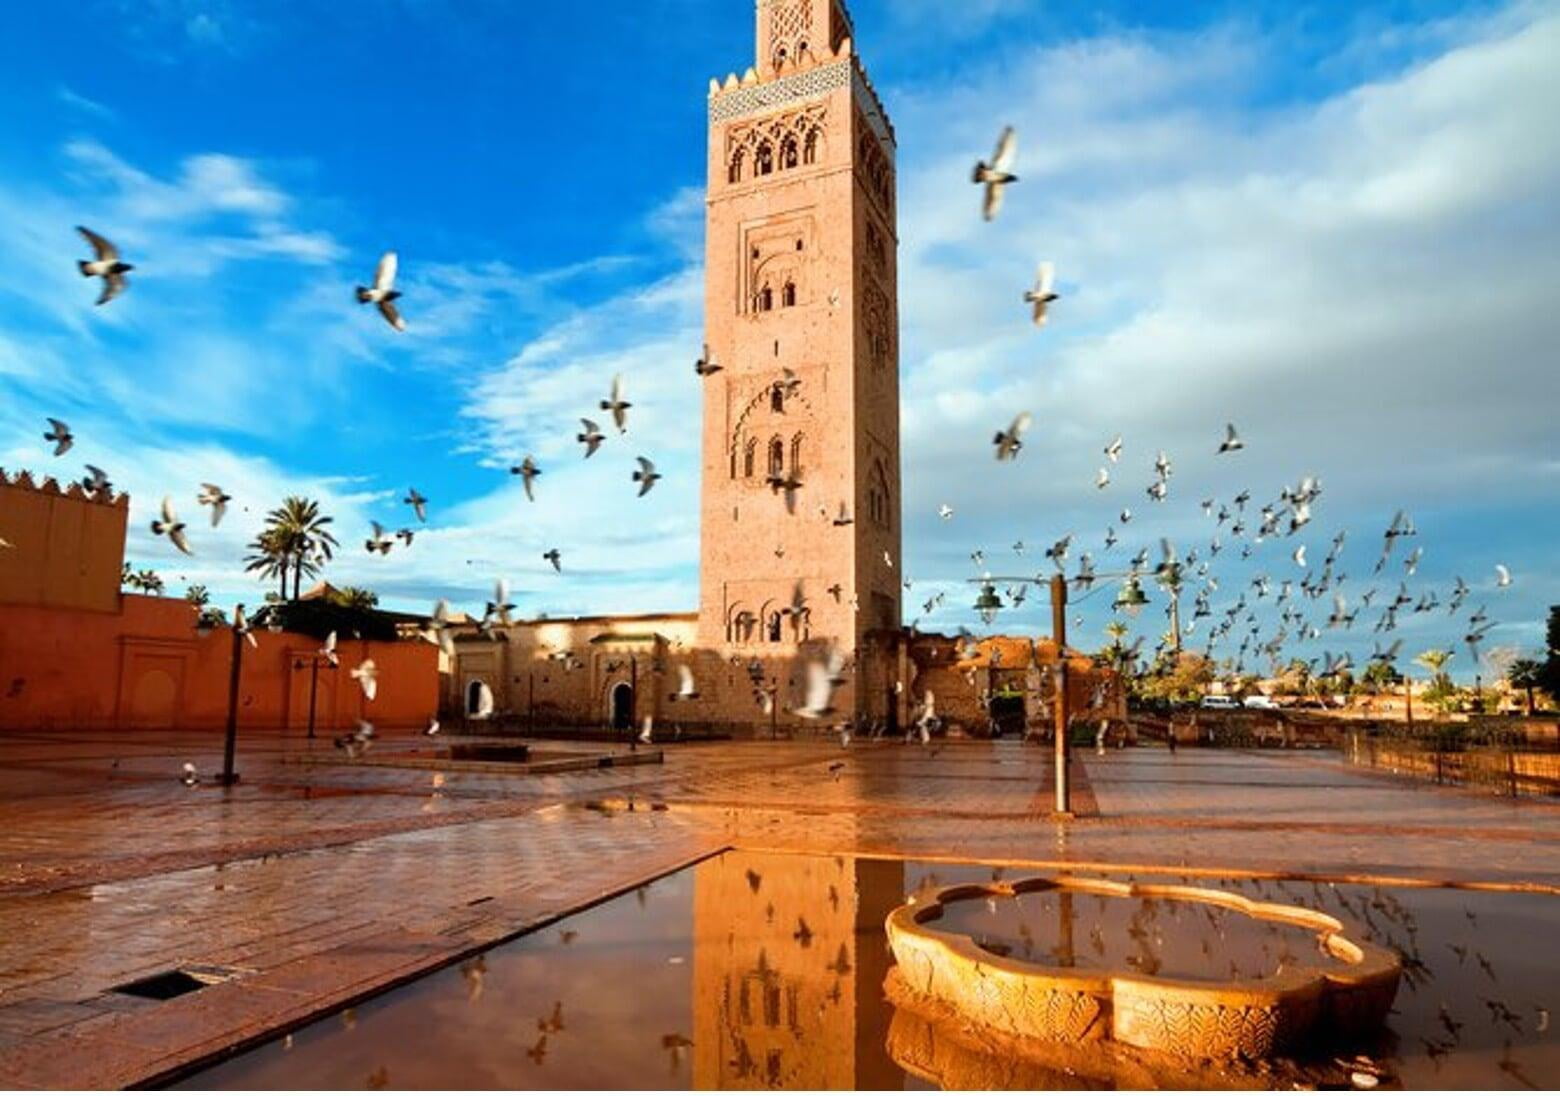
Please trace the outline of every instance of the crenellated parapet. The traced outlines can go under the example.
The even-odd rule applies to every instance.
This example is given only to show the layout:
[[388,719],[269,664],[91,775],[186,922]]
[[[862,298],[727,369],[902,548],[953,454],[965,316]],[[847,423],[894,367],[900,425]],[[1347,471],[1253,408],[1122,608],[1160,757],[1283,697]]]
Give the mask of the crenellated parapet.
[[751,65],[739,76],[733,71],[722,80],[713,77],[709,84],[709,118],[711,122],[720,122],[782,106],[854,83],[861,95],[864,112],[869,122],[891,148],[896,142],[893,128],[865,69],[854,52],[851,39],[847,37],[834,49],[808,49],[795,58],[785,58],[776,63],[774,75],[766,79]]
[[62,497],[100,505],[111,506],[127,510],[130,496],[127,492],[99,491],[90,490],[82,481],[72,481],[62,487],[54,477],[47,475],[38,480],[30,470],[23,469],[11,474],[0,466],[0,486],[8,486],[45,495]]

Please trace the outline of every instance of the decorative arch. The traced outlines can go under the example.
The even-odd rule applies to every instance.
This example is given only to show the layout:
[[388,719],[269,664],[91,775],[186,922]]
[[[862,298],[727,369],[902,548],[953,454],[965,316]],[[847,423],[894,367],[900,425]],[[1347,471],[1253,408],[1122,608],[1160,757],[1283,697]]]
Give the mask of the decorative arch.
[[774,161],[773,147],[768,140],[763,140],[758,144],[755,156],[755,177],[766,176],[772,173]]
[[790,468],[793,476],[799,476],[802,468],[802,462],[801,458],[804,434],[798,431],[791,439],[790,448]]
[[767,473],[770,478],[783,477],[785,470],[785,444],[779,435],[774,435],[770,440],[767,451],[768,455]]
[[755,472],[755,462],[757,442],[756,438],[748,438],[744,446],[743,474],[745,478],[752,478]]
[[735,184],[741,182],[743,178],[746,155],[746,148],[738,146],[728,163],[728,184]]

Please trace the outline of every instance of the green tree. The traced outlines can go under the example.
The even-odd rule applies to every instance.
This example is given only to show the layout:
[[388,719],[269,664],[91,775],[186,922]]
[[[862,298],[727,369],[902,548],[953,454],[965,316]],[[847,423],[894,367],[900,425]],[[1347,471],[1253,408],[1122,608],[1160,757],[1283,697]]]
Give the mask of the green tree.
[[1526,693],[1526,715],[1533,716],[1535,709],[1535,690],[1544,685],[1544,665],[1534,658],[1519,658],[1511,663],[1506,675],[1507,682],[1513,689],[1521,689]]
[[299,496],[287,496],[280,507],[268,512],[266,531],[269,536],[269,548],[278,559],[282,572],[283,596],[286,596],[286,569],[290,564],[293,581],[293,599],[297,599],[301,590],[301,578],[306,574],[312,578],[317,575],[322,564],[331,559],[338,542],[328,527],[334,521],[331,517],[322,515],[317,501]]
[[1546,634],[1547,652],[1542,675],[1541,687],[1554,699],[1560,700],[1560,605],[1550,607]]
[[280,580],[279,598],[285,599],[288,570],[290,559],[285,545],[274,529],[264,529],[247,547],[249,554],[245,559],[245,572],[256,573],[263,580]]
[[329,598],[332,602],[345,608],[360,610],[370,610],[376,607],[379,600],[377,594],[365,588],[353,586],[348,586],[333,590]]
[[202,608],[208,605],[210,598],[207,587],[202,584],[193,584],[188,586],[185,595],[185,600],[198,608]]
[[133,576],[134,584],[146,594],[154,596],[161,596],[165,588],[164,580],[154,571],[148,568],[143,568]]

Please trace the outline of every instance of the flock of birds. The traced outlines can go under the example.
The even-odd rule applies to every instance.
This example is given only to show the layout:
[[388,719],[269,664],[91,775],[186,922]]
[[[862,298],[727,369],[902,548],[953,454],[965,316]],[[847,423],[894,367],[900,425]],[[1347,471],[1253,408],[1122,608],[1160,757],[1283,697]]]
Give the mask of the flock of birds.
[[[1153,565],[1144,547],[1126,563],[1129,580],[1150,576],[1178,602],[1184,590],[1190,593],[1191,611],[1179,634],[1161,636],[1154,655],[1182,650],[1183,640],[1206,628],[1205,655],[1233,644],[1232,674],[1244,674],[1249,659],[1262,655],[1276,668],[1286,647],[1320,638],[1324,629],[1352,629],[1361,608],[1379,608],[1373,631],[1386,635],[1398,629],[1400,615],[1428,613],[1442,605],[1455,617],[1470,598],[1471,588],[1459,577],[1450,591],[1410,594],[1407,585],[1422,557],[1422,547],[1404,554],[1404,575],[1393,592],[1389,580],[1353,595],[1345,593],[1346,573],[1341,555],[1347,531],[1335,532],[1319,568],[1310,563],[1302,532],[1309,528],[1322,485],[1309,475],[1283,486],[1269,502],[1252,505],[1252,491],[1243,488],[1227,501],[1206,497],[1200,507],[1212,524],[1207,540],[1181,553],[1164,537]],[[1212,600],[1221,587],[1212,561],[1238,542],[1240,558],[1249,560],[1265,541],[1292,540],[1286,563],[1299,574],[1258,573],[1233,602],[1216,611]],[[806,667],[802,700],[791,710],[815,721],[835,717],[833,694],[845,682],[849,664],[846,653],[835,650],[817,655]],[[1009,126],[1002,131],[990,161],[978,160],[971,177],[983,190],[982,214],[989,223],[1001,212],[1007,188],[1016,184],[1017,133]],[[83,276],[102,279],[98,305],[109,303],[128,289],[131,266],[109,239],[85,226],[77,228],[94,253],[78,265]],[[369,285],[356,287],[357,302],[373,306],[396,333],[408,329],[399,307],[397,253],[383,253]],[[427,522],[430,500],[413,487],[402,500],[416,521],[392,532],[375,520],[363,544],[370,555],[388,556],[397,543],[410,547],[419,525]],[[1043,326],[1059,297],[1053,262],[1044,261],[1024,298],[1035,326]],[[149,528],[185,555],[193,554],[190,531],[168,495]],[[997,462],[1017,460],[1034,417],[1025,410],[996,432],[992,442]],[[1382,550],[1371,574],[1383,573],[1397,545],[1418,536],[1411,519],[1400,510],[1385,529]],[[619,374],[599,404],[619,436],[627,433],[631,407]],[[1162,449],[1153,462],[1153,477],[1143,490],[1152,505],[1164,503],[1170,494],[1174,464]],[[477,625],[484,633],[512,621],[506,583],[501,580]],[[204,482],[193,496],[217,527],[233,498],[218,485]],[[1477,661],[1480,644],[1494,624],[1481,604],[1464,619],[1463,639]],[[1324,652],[1302,660],[1316,678],[1325,678],[1354,668],[1350,655]],[[544,469],[529,452],[508,471],[519,478],[526,498],[534,502]],[[1109,490],[1125,448],[1119,435],[1106,444],[1094,487]],[[588,461],[609,438],[596,420],[582,415],[576,439]],[[1088,591],[1097,581],[1094,552],[1080,549],[1069,582],[1075,591]],[[50,417],[44,437],[58,458],[70,450],[76,437],[65,421]],[[1102,554],[1115,550],[1134,513],[1125,505],[1099,538]],[[432,615],[427,637],[449,650],[451,612],[441,599]],[[640,455],[630,477],[643,498],[662,477],[651,459]],[[1056,573],[1066,574],[1076,538],[1070,531],[1044,552]],[[925,742],[936,723],[934,699],[928,692],[909,733]],[[113,484],[104,470],[89,464],[81,485],[89,492],[108,494]],[[789,513],[802,486],[793,473],[771,477],[771,488],[785,492]],[[1242,452],[1246,443],[1231,422],[1215,447],[1221,456]],[[693,366],[701,379],[722,370],[706,344]],[[368,724],[339,744],[350,753],[367,748],[373,729]],[[1378,644],[1369,661],[1389,663],[1398,656],[1401,639]],[[767,715],[778,702],[774,689],[755,685],[755,699]],[[699,695],[688,666],[680,666],[679,697]],[[563,572],[563,551],[552,546],[541,556],[558,574]],[[1266,630],[1256,611],[1266,603],[1277,611],[1275,626]],[[964,654],[974,653],[974,634],[961,627],[956,636]],[[843,526],[853,521],[843,502],[837,516],[822,505],[819,512]],[[922,605],[927,615],[943,607],[946,592],[937,592]],[[1006,590],[1012,604],[1021,606],[1028,590],[1023,583]],[[1323,619],[1307,605],[1330,595],[1331,611]],[[374,681],[371,665],[357,677],[371,701]],[[1504,565],[1496,565],[1497,588],[1509,587],[1512,578]],[[776,383],[794,389],[798,378],[784,368]],[[855,723],[839,724],[842,745],[848,745]],[[792,609],[805,614],[805,599],[798,584]],[[1142,655],[1143,636],[1127,652],[1134,661]],[[979,548],[970,554],[977,567],[985,566],[985,551]],[[936,512],[946,522],[955,512],[946,502]],[[652,727],[645,725],[639,741],[651,741]],[[1016,556],[1026,553],[1022,540],[1012,546]],[[883,563],[892,569],[895,561],[885,552]]]

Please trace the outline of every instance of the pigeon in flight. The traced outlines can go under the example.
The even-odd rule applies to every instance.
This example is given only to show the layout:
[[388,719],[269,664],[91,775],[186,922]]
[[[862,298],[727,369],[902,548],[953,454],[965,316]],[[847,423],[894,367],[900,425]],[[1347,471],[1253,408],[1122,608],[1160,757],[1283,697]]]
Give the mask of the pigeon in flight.
[[51,430],[43,435],[44,440],[56,443],[53,456],[61,456],[71,448],[74,442],[74,436],[67,423],[50,416],[47,420],[51,426]]
[[696,375],[705,377],[721,370],[723,367],[712,360],[708,345],[706,342],[703,346],[703,353],[696,361],[694,367]]
[[125,274],[135,267],[122,261],[115,245],[102,236],[83,226],[77,226],[77,231],[88,241],[95,253],[95,260],[82,260],[77,263],[83,277],[101,276],[104,281],[102,292],[95,304],[102,305],[119,295],[129,285]]
[[[318,654],[325,659],[332,667],[339,666],[339,659],[336,651],[337,643],[337,633],[333,629],[327,636]],[[439,612],[436,608],[435,617],[435,622],[438,623],[440,618]]]
[[1218,449],[1219,454],[1237,451],[1244,448],[1244,442],[1239,437],[1233,423],[1226,423],[1226,434]]
[[507,581],[500,577],[495,583],[494,598],[486,604],[485,617],[496,619],[498,623],[507,626],[512,623],[511,613],[515,607],[509,600],[509,591]]
[[106,496],[112,494],[112,484],[106,473],[95,465],[86,464],[88,475],[81,480],[82,487],[89,493]]
[[954,509],[945,503],[939,506],[938,511],[938,516],[945,521],[950,519],[954,514]]
[[[543,472],[528,453],[521,463],[510,468],[511,475],[520,475],[528,500],[534,501],[533,481]],[[595,442],[587,450],[587,458],[601,439],[599,433]]]
[[1110,462],[1115,463],[1119,461],[1123,446],[1123,441],[1122,436],[1118,434],[1112,441],[1105,446],[1103,452]]
[[679,685],[673,699],[688,699],[697,698],[699,695],[691,668],[685,664],[679,664],[677,668],[679,680]]
[[227,504],[231,500],[231,496],[225,493],[219,486],[209,483],[202,483],[200,491],[197,495],[197,504],[211,506],[211,524],[213,528],[217,527],[225,513]]
[[1122,524],[1126,524],[1130,522],[1132,518],[1132,513],[1130,509],[1124,508],[1119,515],[1119,519]]
[[1502,564],[1496,564],[1495,568],[1498,588],[1505,588],[1510,586],[1512,579],[1508,568]]
[[555,572],[561,573],[561,552],[556,548],[552,548],[542,554],[542,558],[550,562],[554,568]]
[[410,505],[420,522],[426,522],[426,507],[427,499],[419,494],[416,489],[412,488],[403,500],[405,504]]
[[1023,412],[1016,416],[1006,431],[998,431],[993,440],[996,451],[996,460],[1003,461],[1013,459],[1022,447],[1021,435],[1031,426],[1032,418],[1030,412]]
[[813,660],[807,666],[806,690],[803,705],[796,709],[796,714],[807,719],[822,719],[833,713],[833,696],[835,691],[843,682],[844,657],[838,650],[831,650],[827,657]]
[[402,295],[393,286],[397,271],[398,259],[395,251],[387,251],[381,257],[377,265],[372,287],[358,286],[356,290],[357,300],[361,303],[374,303],[383,317],[397,332],[405,332],[406,325],[393,302]]
[[201,782],[196,767],[193,763],[185,762],[182,767],[180,782],[186,787],[192,787],[196,786]]
[[585,446],[585,459],[593,455],[605,439],[597,423],[587,418],[580,418],[584,430],[575,436],[577,441]]
[[413,529],[404,527],[396,530],[394,536],[400,539],[405,547],[410,547],[414,541],[415,532]]
[[1006,126],[1000,135],[990,163],[981,160],[977,162],[972,174],[972,182],[985,187],[982,210],[984,219],[990,222],[1000,210],[1005,186],[1018,181],[1011,169],[1016,150],[1016,135],[1012,126]]
[[1146,489],[1146,492],[1153,501],[1163,501],[1166,497],[1168,488],[1167,481],[1163,479],[1158,479]]
[[1099,468],[1095,485],[1097,489],[1103,489],[1109,485],[1110,481],[1110,474],[1107,468],[1103,466]]
[[383,526],[376,521],[371,521],[372,534],[365,542],[365,548],[370,553],[378,552],[382,555],[388,555],[393,545],[393,538],[387,534]]
[[642,497],[647,494],[661,477],[650,460],[642,456],[636,458],[640,467],[632,473],[632,480],[641,485],[637,497]]
[[374,700],[377,693],[377,682],[378,674],[377,667],[373,659],[369,658],[364,660],[356,667],[349,671],[351,677],[358,681],[365,699],[370,701]]
[[178,550],[187,555],[192,554],[185,534],[185,524],[176,519],[170,497],[165,496],[161,508],[161,518],[151,521],[151,531],[156,535],[166,535]]
[[600,410],[609,411],[619,434],[626,433],[626,424],[627,412],[632,405],[623,399],[622,382],[622,375],[614,375],[609,399],[601,400],[599,404]]
[[1054,290],[1054,264],[1049,261],[1043,261],[1038,265],[1035,285],[1023,295],[1024,301],[1032,305],[1032,320],[1036,327],[1045,325],[1049,304],[1060,296]]

